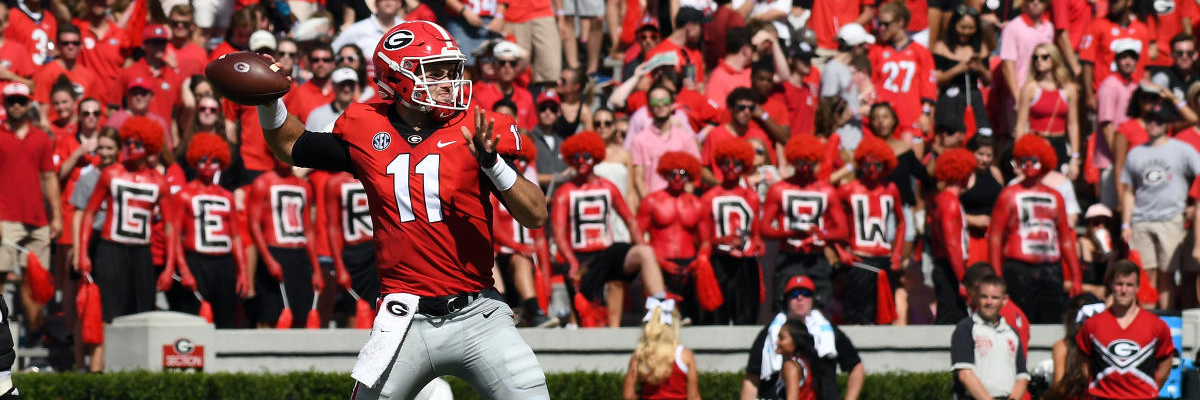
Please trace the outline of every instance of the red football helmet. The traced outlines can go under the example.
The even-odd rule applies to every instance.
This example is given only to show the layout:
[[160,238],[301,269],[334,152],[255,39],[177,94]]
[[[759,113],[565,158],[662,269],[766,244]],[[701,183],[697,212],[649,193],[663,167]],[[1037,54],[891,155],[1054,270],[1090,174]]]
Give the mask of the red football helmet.
[[[439,25],[426,21],[408,21],[399,24],[388,31],[376,46],[373,60],[376,74],[375,82],[379,88],[380,98],[399,101],[406,106],[415,110],[432,112],[435,120],[445,121],[467,108],[470,102],[470,81],[464,78],[466,57],[450,34]],[[443,76],[426,76],[426,67],[436,63],[453,63],[448,73]],[[431,89],[449,84],[449,99],[436,100]]]

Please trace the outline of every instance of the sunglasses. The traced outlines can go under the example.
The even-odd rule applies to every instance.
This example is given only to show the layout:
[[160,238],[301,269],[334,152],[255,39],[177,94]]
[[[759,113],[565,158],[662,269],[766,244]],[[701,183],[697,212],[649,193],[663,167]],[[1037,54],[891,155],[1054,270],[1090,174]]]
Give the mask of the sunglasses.
[[881,28],[885,28],[895,23],[900,22],[897,20],[885,21],[881,20],[877,20],[877,25]]
[[200,112],[207,113],[216,113],[218,109],[217,107],[198,107],[198,111]]
[[1195,50],[1191,50],[1187,51],[1174,51],[1175,56],[1178,57],[1190,57],[1195,56],[1196,52]]
[[278,52],[279,57],[281,58],[286,57],[293,58],[297,56],[297,52]]
[[101,112],[100,110],[86,110],[80,112],[80,115],[86,117],[96,117],[100,116]]
[[29,98],[20,96],[12,96],[4,99],[4,103],[10,105],[19,105],[24,106],[29,104],[30,100]]
[[330,57],[328,58],[324,58],[310,57],[311,64],[312,63],[331,63],[335,60],[334,59]]
[[497,63],[501,66],[514,67],[518,64],[519,60],[498,60]]
[[665,99],[650,99],[647,103],[651,106],[668,106],[672,103],[671,99],[667,98]]
[[651,33],[647,33],[645,34],[641,34],[637,36],[637,40],[641,41],[644,40],[651,40],[656,41],[660,38],[658,34]]
[[175,27],[181,27],[179,28],[189,27],[192,25],[192,21],[184,20],[172,20],[169,24]]
[[754,151],[756,155],[764,155],[765,153],[765,149],[756,147],[755,149],[754,147]]
[[559,112],[559,106],[552,104],[547,104],[538,107],[539,112],[551,111],[556,113]]
[[596,121],[596,125],[603,127],[610,127],[614,125],[614,121],[612,120],[605,120],[601,121]]
[[786,295],[789,300],[799,298],[797,297],[803,296],[808,298],[812,298],[815,294],[813,290],[808,289],[804,288],[795,289],[786,293]]
[[59,41],[58,44],[63,47],[70,46],[79,46],[81,43],[81,41]]
[[593,156],[589,153],[579,153],[572,156],[571,159],[577,163],[584,163],[593,161]]
[[340,63],[343,62],[356,62],[358,61],[358,57],[353,55],[349,56],[341,56],[337,57],[336,61]]
[[1050,60],[1051,58],[1050,54],[1035,54],[1034,57],[1035,60],[1039,60],[1043,61]]
[[689,173],[685,170],[673,170],[666,173],[666,177],[669,179],[685,179],[689,177]]
[[753,109],[754,107],[755,106],[751,105],[737,104],[739,105],[735,105],[735,110],[740,112],[743,111],[748,111]]

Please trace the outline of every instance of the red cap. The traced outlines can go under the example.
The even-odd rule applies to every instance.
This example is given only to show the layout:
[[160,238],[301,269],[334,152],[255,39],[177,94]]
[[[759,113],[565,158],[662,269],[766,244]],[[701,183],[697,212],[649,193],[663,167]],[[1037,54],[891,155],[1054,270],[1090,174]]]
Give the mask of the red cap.
[[134,88],[141,88],[150,91],[154,91],[152,84],[150,80],[140,76],[134,78],[127,83],[126,90],[130,90]]
[[168,40],[169,38],[167,29],[163,25],[157,24],[150,24],[145,27],[143,33],[143,41],[158,40]]
[[784,294],[796,289],[807,289],[811,291],[815,290],[815,286],[812,280],[805,276],[799,275],[790,279],[785,287]]
[[552,102],[557,105],[561,105],[561,101],[558,95],[552,91],[548,90],[541,93],[538,97],[534,105],[540,105],[544,102]]
[[638,27],[636,31],[641,31],[648,28],[656,30],[658,29],[658,22],[655,16],[647,14],[639,22]]

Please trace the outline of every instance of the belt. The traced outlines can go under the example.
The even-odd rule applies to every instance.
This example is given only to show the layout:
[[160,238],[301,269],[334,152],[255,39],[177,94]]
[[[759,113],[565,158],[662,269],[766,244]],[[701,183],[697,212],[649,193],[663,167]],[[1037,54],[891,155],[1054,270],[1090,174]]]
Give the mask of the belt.
[[459,294],[436,297],[424,297],[419,300],[417,313],[429,316],[439,317],[458,312],[475,300],[482,296],[482,292],[475,292],[471,293]]

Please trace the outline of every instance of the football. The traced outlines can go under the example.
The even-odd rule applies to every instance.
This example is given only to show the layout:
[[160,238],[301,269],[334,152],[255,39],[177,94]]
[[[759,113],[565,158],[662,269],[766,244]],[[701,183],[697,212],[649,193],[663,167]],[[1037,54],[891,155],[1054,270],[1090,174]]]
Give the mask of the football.
[[243,51],[226,54],[208,64],[205,69],[205,74],[217,93],[234,102],[243,105],[262,105],[272,101],[286,94],[291,89],[291,81],[267,58],[256,53]]

